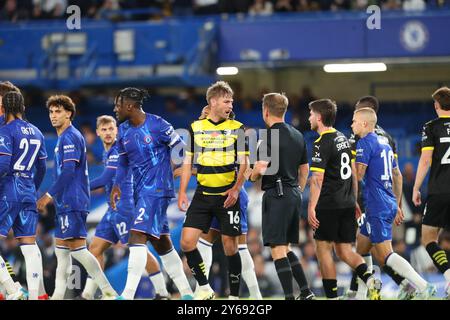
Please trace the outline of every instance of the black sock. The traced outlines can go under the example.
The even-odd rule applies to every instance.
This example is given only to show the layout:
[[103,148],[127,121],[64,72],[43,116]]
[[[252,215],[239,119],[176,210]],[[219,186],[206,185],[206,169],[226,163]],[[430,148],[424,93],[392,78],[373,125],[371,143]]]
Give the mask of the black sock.
[[9,262],[5,259],[4,259],[7,270],[13,281],[14,282],[18,282],[17,276],[16,275],[13,269],[13,268]]
[[367,282],[367,281],[372,275],[372,273],[368,271],[368,267],[366,263],[362,263],[356,267],[355,271],[359,278],[363,280],[366,284]]
[[239,252],[232,256],[227,256],[229,268],[228,275],[229,279],[230,295],[233,296],[238,297],[239,295],[240,282],[242,266],[241,260]]
[[396,272],[390,267],[386,265],[382,268],[383,270],[383,271],[391,277],[397,285],[400,285],[405,278],[400,275]]
[[355,291],[359,290],[358,289],[357,274],[354,270],[352,273],[352,276],[350,286],[350,290]]
[[446,253],[444,250],[442,250],[436,242],[431,242],[427,244],[426,249],[429,255],[432,259],[434,264],[439,271],[443,274],[449,269],[449,264]]
[[337,280],[335,279],[322,279],[324,289],[326,297],[329,299],[332,298],[337,298],[338,296]]
[[197,248],[192,251],[183,253],[186,255],[188,265],[193,275],[197,281],[201,286],[204,285],[208,284],[208,280],[206,276],[206,268],[200,253]]
[[291,267],[292,273],[294,278],[298,284],[300,291],[304,291],[309,290],[308,284],[301,264],[298,258],[295,254],[294,252],[290,251],[287,255]]
[[293,283],[292,285],[293,276],[292,271],[288,258],[283,258],[275,260],[274,261],[275,267],[283,289],[285,295],[285,299],[288,300],[294,300],[293,291]]

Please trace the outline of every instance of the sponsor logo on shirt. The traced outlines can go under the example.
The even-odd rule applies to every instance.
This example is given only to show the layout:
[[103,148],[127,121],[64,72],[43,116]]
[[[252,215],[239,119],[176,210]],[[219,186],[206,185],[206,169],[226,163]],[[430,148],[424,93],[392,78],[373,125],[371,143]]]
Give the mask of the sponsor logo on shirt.
[[152,142],[152,138],[151,135],[147,135],[144,137],[144,141],[146,144],[150,144]]

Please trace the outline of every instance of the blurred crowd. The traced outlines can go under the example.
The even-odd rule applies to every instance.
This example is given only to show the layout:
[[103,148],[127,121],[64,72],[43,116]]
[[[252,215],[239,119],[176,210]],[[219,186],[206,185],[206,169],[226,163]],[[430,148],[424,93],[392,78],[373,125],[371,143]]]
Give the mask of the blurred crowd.
[[317,11],[364,10],[371,5],[378,5],[384,10],[424,10],[428,8],[450,8],[450,0],[19,0],[0,0],[0,21],[8,21],[51,19],[61,19],[67,16],[66,9],[73,4],[80,7],[82,17],[97,19],[109,19],[117,21],[124,20],[138,20],[159,19],[163,17],[220,14],[231,14],[270,15],[274,13],[289,12],[304,12]]

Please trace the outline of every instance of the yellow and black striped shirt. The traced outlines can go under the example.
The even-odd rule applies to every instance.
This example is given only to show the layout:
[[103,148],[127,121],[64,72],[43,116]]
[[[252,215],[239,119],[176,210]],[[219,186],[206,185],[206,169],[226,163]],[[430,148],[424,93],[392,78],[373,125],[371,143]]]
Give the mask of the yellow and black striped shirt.
[[239,166],[237,159],[237,155],[248,155],[249,153],[243,124],[235,120],[227,119],[216,123],[207,118],[193,122],[190,127],[190,142],[187,147],[186,154],[195,157],[193,162],[197,169],[197,182],[198,180],[197,192],[201,192],[206,195],[214,195],[221,194],[233,186],[236,181],[237,175],[237,170]]

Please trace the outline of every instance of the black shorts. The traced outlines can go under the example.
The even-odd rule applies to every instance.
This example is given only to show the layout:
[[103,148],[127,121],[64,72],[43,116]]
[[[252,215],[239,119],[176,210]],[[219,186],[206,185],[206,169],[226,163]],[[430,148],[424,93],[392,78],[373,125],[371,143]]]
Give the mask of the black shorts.
[[424,212],[422,224],[424,225],[441,228],[450,228],[450,194],[433,194],[428,196]]
[[222,234],[229,236],[237,236],[241,235],[241,222],[240,203],[239,198],[236,202],[235,205],[229,208],[224,208],[223,205],[227,197],[228,196],[216,195],[204,195],[196,192],[187,211],[183,227],[189,227],[199,229],[204,233],[208,233],[213,216],[217,218],[220,224]]
[[314,233],[314,239],[339,243],[352,243],[356,241],[357,222],[355,216],[355,208],[348,208],[344,209],[316,209],[316,217],[319,221],[319,228]]
[[299,218],[301,214],[301,194],[299,188],[284,187],[284,194],[282,197],[278,197],[275,187],[264,192],[262,203],[262,230],[263,242],[265,246],[286,245],[290,243],[295,244],[299,244]]

